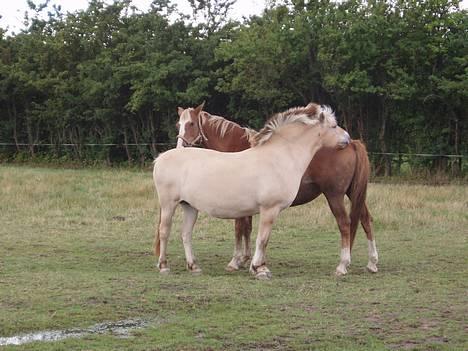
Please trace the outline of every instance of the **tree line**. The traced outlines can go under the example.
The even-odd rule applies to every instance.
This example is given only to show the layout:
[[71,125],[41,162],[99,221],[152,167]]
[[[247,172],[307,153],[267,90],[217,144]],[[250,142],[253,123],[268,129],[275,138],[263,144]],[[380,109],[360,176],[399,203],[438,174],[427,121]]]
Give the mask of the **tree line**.
[[[4,157],[39,156],[105,160],[110,163],[118,161],[141,162],[164,149],[161,144],[175,142],[177,106],[190,107],[206,101],[205,110],[254,128],[260,127],[271,114],[312,101],[329,105],[335,110],[340,122],[354,138],[365,140],[369,150],[380,153],[374,162],[380,173],[391,174],[394,163],[388,152],[454,155],[467,154],[468,60],[468,14],[456,0],[350,0],[337,2],[326,0],[295,0],[271,1],[261,15],[234,21],[225,16],[236,0],[190,0],[194,15],[180,14],[172,0],[154,0],[147,11],[138,11],[129,0],[114,0],[113,4],[98,0],[91,0],[86,9],[65,14],[57,5],[44,16],[47,2],[40,4],[28,0],[30,9],[25,19],[25,29],[15,35],[8,34],[6,28],[0,29],[0,142],[14,145],[0,149]],[[422,165],[446,168],[449,158],[420,159]],[[119,144],[120,148],[90,147],[85,144]],[[458,157],[451,166],[462,172],[463,159]]]

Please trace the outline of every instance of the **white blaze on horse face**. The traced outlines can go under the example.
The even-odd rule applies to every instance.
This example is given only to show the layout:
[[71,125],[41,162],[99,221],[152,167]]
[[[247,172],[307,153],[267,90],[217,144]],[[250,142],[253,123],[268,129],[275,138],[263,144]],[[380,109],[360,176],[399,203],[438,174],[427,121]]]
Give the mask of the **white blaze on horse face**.
[[186,128],[186,124],[190,122],[190,113],[189,109],[185,109],[179,119],[179,131],[178,136],[182,138],[177,139],[177,148],[182,147],[184,147],[184,142],[183,138],[185,138]]

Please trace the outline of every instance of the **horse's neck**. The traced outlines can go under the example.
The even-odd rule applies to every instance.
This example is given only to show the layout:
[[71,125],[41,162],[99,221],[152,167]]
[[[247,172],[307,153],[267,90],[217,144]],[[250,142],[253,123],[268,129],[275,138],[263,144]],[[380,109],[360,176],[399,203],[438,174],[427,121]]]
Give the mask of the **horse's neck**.
[[321,142],[316,135],[318,132],[312,129],[308,129],[297,134],[285,136],[281,135],[272,136],[275,140],[270,146],[268,142],[265,146],[269,146],[278,157],[284,157],[282,167],[289,167],[293,170],[299,170],[300,176],[303,175],[315,154],[321,146]]
[[[212,123],[212,116],[207,113],[202,116],[202,127],[207,140],[205,140],[204,144],[206,148],[219,151],[230,152],[241,151],[250,148],[249,137],[246,130],[235,123],[231,123],[226,120],[226,123],[230,123],[228,131],[222,135],[221,134],[222,128],[218,127]],[[223,118],[218,116],[214,118]]]

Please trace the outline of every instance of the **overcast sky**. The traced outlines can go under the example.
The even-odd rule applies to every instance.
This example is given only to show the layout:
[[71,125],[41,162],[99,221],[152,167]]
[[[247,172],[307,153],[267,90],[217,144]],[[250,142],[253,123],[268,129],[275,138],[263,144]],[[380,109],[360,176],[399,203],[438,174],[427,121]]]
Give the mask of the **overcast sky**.
[[[5,29],[8,25],[9,33],[16,32],[23,28],[24,13],[28,8],[26,0],[0,0],[0,26]],[[265,6],[266,0],[237,0],[237,2],[231,11],[231,18],[241,19],[242,17],[261,13]],[[59,4],[64,12],[69,11],[71,12],[77,9],[82,9],[87,8],[88,0],[50,0],[50,7],[51,9],[53,4]],[[187,14],[191,13],[190,5],[187,0],[173,0],[173,3],[177,4],[179,10]],[[141,10],[147,10],[152,0],[133,0],[132,3]],[[37,4],[43,2],[43,0],[33,0]],[[112,0],[107,0],[110,4]]]
[[[28,7],[27,6],[26,0],[0,0],[0,27],[4,28],[8,27],[9,33],[18,32],[23,27],[22,24],[24,18],[24,14]],[[231,12],[231,18],[240,19],[244,16],[248,17],[250,15],[261,13],[265,6],[266,0],[238,0]],[[61,4],[63,11],[73,11],[77,9],[82,9],[87,8],[88,0],[50,0],[50,8],[54,4]],[[174,0],[173,2],[178,4],[178,9],[187,14],[191,12],[190,7],[187,0]],[[132,3],[141,10],[146,10],[151,2],[151,0],[133,0]],[[468,8],[468,0],[462,0],[462,8]],[[34,0],[35,3],[43,2],[40,0]],[[112,2],[112,0],[107,1]]]

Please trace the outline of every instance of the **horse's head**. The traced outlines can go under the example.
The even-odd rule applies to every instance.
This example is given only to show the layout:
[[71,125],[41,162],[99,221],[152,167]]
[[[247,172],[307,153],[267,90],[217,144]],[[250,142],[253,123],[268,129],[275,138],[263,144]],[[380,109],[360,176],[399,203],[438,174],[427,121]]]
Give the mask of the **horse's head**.
[[325,106],[321,106],[315,103],[311,103],[304,107],[296,107],[275,115],[270,118],[259,132],[252,137],[251,146],[261,145],[269,140],[281,127],[292,128],[297,130],[297,122],[305,125],[308,130],[313,133],[322,147],[342,149],[350,143],[350,138],[348,133],[337,125],[336,118],[330,107]]
[[343,149],[350,143],[351,139],[349,135],[345,130],[338,126],[334,114],[330,108],[321,106],[318,119],[321,130],[320,134],[322,138],[322,146],[327,147]]
[[203,142],[204,136],[203,131],[201,125],[201,114],[203,109],[204,103],[195,108],[189,108],[185,109],[178,106],[179,121],[175,124],[178,130],[177,141],[177,147],[198,146]]

